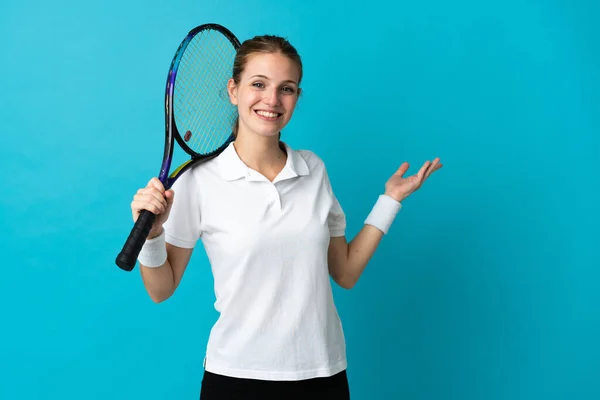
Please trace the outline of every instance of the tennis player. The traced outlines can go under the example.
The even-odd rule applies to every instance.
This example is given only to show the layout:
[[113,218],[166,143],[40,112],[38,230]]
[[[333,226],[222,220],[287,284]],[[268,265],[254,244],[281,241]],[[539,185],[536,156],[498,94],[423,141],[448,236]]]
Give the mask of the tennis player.
[[416,175],[404,177],[409,165],[404,162],[384,185],[385,190],[376,198],[360,232],[349,243],[345,237],[346,216],[332,189],[324,163],[313,151],[293,149],[281,139],[280,133],[291,119],[301,92],[302,62],[295,48],[286,39],[276,36],[258,36],[244,42],[237,53],[227,89],[230,101],[237,106],[239,117],[234,130],[236,138],[221,155],[186,172],[168,192],[155,177],[135,194],[131,206],[134,222],[142,208],[155,213],[157,218],[138,258],[143,282],[150,297],[157,303],[168,299],[178,287],[193,251],[200,239],[211,264],[216,298],[215,307],[220,315],[211,331],[207,346],[200,395],[201,400],[256,399],[311,399],[318,395],[329,400],[350,399],[345,340],[342,325],[335,306],[329,276],[341,287],[349,289],[353,287],[401,208],[401,202],[420,187],[432,173],[442,167],[439,158],[424,163]]

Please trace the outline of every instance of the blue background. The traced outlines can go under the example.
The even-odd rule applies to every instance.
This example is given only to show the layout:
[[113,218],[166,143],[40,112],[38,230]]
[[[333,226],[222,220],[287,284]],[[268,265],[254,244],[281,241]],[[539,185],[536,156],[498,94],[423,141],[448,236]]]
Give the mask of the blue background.
[[294,147],[312,149],[326,161],[335,191],[348,215],[348,239],[356,234],[388,177],[406,160],[413,174],[424,161],[440,155],[445,166],[408,200],[357,286],[353,290],[334,289],[346,334],[353,399],[512,399],[600,399],[600,233],[598,160],[600,121],[600,7],[597,1],[508,0],[484,1],[265,1],[175,1],[107,0],[102,2],[9,0],[2,3],[0,15],[1,136],[0,159],[3,181],[0,199],[2,261],[0,299],[0,399],[197,399],[205,344],[214,319],[212,280],[205,255],[197,251],[175,296],[155,305],[144,292],[138,270],[125,274],[113,262],[132,225],[129,204],[135,191],[157,173],[162,155],[164,84],[172,54],[189,29],[203,22],[226,24],[241,40],[263,32],[287,36],[300,52],[305,64],[305,91],[284,139]]

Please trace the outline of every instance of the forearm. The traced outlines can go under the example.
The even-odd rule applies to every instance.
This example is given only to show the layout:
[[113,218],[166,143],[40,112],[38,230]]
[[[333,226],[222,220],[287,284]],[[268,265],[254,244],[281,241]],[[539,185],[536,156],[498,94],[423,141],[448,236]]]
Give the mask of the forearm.
[[348,247],[344,269],[344,277],[345,285],[352,287],[358,280],[375,252],[384,235],[382,231],[371,225],[364,225],[357,235],[351,241],[348,245]]
[[330,273],[336,282],[341,286],[348,289],[353,287],[360,277],[375,252],[383,237],[387,232],[401,206],[400,203],[389,196],[384,195],[379,198],[371,213],[367,217],[364,225],[357,235],[348,243],[344,237],[331,238],[329,252],[329,265]]
[[175,282],[173,270],[168,258],[167,245],[162,236],[163,232],[162,228],[157,232],[151,232],[140,254],[139,261],[141,275],[145,288],[152,300],[158,303],[165,300],[172,295],[175,289]]
[[175,285],[173,270],[168,260],[162,266],[149,268],[140,263],[140,269],[142,278],[146,291],[152,300],[157,303],[164,301],[174,293]]

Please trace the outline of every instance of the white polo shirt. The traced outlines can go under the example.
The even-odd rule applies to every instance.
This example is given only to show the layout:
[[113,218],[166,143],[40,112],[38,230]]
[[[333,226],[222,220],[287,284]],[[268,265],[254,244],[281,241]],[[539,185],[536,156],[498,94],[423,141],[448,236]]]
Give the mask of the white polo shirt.
[[231,143],[221,155],[186,172],[174,185],[175,198],[169,218],[164,227],[167,242],[179,247],[192,248],[201,240],[208,256],[214,277],[215,307],[220,316],[210,332],[205,361],[206,371],[229,376],[268,380],[295,380],[331,376],[347,367],[345,340],[341,323],[334,303],[328,269],[327,255],[330,236],[344,236],[346,225],[345,215],[332,190],[323,161],[311,151],[295,150],[284,144],[288,155],[286,165],[273,182],[244,164]]

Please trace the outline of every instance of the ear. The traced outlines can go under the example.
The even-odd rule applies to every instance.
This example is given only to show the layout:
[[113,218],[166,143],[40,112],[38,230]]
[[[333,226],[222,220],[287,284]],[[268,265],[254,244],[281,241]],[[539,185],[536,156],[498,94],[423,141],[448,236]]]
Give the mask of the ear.
[[237,87],[232,77],[228,81],[227,88],[230,101],[233,105],[237,105]]

